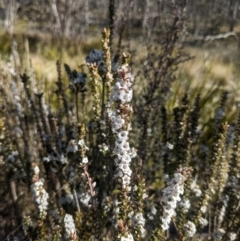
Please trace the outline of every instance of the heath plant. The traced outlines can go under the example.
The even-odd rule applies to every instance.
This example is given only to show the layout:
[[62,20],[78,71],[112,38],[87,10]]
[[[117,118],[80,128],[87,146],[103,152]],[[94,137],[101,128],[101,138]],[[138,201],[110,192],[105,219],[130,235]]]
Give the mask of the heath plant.
[[[182,240],[239,240],[240,211],[239,206],[240,179],[239,175],[240,125],[240,113],[237,104],[229,91],[217,91],[213,93],[219,96],[216,109],[212,108],[212,97],[207,100],[198,93],[191,94],[191,89],[186,90],[173,105],[169,105],[170,97],[177,93],[171,93],[172,81],[177,81],[174,74],[180,63],[190,59],[178,44],[185,25],[185,9],[187,2],[183,0],[172,1],[173,23],[168,29],[166,41],[162,43],[160,52],[153,53],[149,47],[149,54],[140,73],[135,77],[131,70],[134,65],[130,54],[123,52],[120,56],[121,43],[114,50],[114,1],[110,1],[110,29],[104,29],[102,35],[102,49],[92,49],[77,70],[59,60],[56,63],[58,77],[55,83],[55,88],[39,90],[32,66],[29,65],[26,73],[18,52],[17,42],[13,40],[11,55],[7,64],[0,68],[0,216],[0,240],[105,241]],[[234,106],[236,121],[229,121],[227,114],[229,105]],[[209,106],[212,118],[205,119],[204,111]],[[145,83],[138,82],[145,77]]]

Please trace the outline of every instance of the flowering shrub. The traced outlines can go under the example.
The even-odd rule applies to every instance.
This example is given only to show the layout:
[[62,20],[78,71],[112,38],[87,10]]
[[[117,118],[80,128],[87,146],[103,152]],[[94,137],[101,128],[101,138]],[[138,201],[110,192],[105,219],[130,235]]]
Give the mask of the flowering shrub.
[[[185,94],[175,108],[167,108],[174,65],[180,62],[180,57],[172,57],[183,22],[176,18],[173,23],[170,42],[164,45],[157,67],[152,66],[145,76],[149,73],[148,87],[134,85],[136,79],[132,73],[129,55],[125,54],[117,58],[111,48],[111,31],[106,29],[103,32],[103,50],[91,50],[80,72],[72,69],[69,65],[64,64],[67,81],[62,72],[62,62],[57,62],[58,79],[56,83],[56,90],[52,91],[50,100],[46,103],[46,92],[37,92],[34,75],[21,74],[16,43],[12,45],[12,62],[8,63],[7,72],[0,72],[0,166],[1,197],[0,226],[0,240],[95,240],[115,241],[149,240],[239,240],[240,213],[239,208],[239,179],[240,113],[236,122],[226,122],[227,92],[223,92],[214,119],[206,123],[205,118],[200,115],[204,107],[198,94],[194,100]],[[184,20],[183,10],[175,13]],[[133,94],[143,88],[140,97]],[[205,130],[205,126],[211,126],[215,128]]]

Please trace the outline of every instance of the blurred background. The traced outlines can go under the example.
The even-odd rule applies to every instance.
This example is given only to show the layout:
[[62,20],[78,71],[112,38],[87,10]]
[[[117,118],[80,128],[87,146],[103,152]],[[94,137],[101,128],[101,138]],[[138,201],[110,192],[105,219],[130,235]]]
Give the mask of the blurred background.
[[[17,39],[20,53],[24,51],[24,39],[28,39],[32,62],[38,79],[51,80],[55,74],[55,63],[52,61],[60,58],[74,66],[81,64],[86,55],[92,48],[101,48],[101,32],[104,27],[109,27],[109,1],[102,0],[0,0],[0,52],[3,60],[7,59],[11,50],[11,41],[5,40]],[[186,77],[198,79],[202,72],[202,67],[207,68],[209,77],[224,84],[234,84],[239,67],[239,37],[240,27],[239,23],[240,13],[239,0],[201,0],[197,1],[189,0],[186,9],[186,25],[180,42],[184,47],[186,52],[195,57],[192,61],[184,64],[181,69]],[[131,52],[135,63],[143,61],[148,52],[146,47],[157,46],[164,40],[172,18],[171,1],[165,0],[140,0],[136,1],[122,0],[114,4],[115,13],[114,22],[114,40],[117,44],[119,35],[123,35],[123,49]]]

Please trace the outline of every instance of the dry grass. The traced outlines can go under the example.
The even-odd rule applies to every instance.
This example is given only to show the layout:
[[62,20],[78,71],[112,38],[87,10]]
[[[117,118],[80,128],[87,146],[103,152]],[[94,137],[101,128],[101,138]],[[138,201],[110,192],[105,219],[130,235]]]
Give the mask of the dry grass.
[[[199,47],[200,46],[187,46],[183,49],[192,56],[195,56],[192,60],[182,64],[177,76],[183,75],[195,80],[196,86],[201,81],[206,74],[208,79],[214,82],[221,82],[221,85],[228,85],[236,87],[236,75],[238,75],[238,69],[236,66],[239,53],[238,44],[236,39],[228,39],[226,40],[217,40],[212,42],[208,42]],[[44,81],[51,81],[56,80],[57,76],[55,61],[62,57],[62,61],[67,63],[74,68],[83,63],[86,53],[90,51],[90,49],[96,48],[101,46],[101,41],[92,34],[88,40],[80,41],[73,45],[78,47],[71,47],[70,41],[63,45],[63,53],[61,57],[61,51],[54,46],[54,42],[49,35],[40,34],[34,41],[36,41],[35,46],[37,46],[34,52],[30,50],[30,58],[38,80],[42,83]],[[125,51],[128,51],[138,53],[133,55],[133,71],[136,75],[140,67],[141,70],[148,53],[146,43],[141,42],[137,39],[133,39],[129,42],[124,42]],[[23,30],[19,29],[16,34],[22,35]],[[34,38],[30,35],[30,40]],[[0,35],[3,36],[3,31]],[[3,55],[6,53],[0,53]]]

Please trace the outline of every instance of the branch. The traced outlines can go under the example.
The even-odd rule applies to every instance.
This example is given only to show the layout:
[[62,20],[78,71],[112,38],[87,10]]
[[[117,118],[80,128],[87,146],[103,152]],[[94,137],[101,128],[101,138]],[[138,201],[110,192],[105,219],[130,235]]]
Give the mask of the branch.
[[234,32],[227,32],[229,33],[225,33],[216,35],[209,35],[204,38],[205,41],[212,41],[218,39],[225,39],[231,36],[233,36],[237,39],[238,39],[236,33]]

